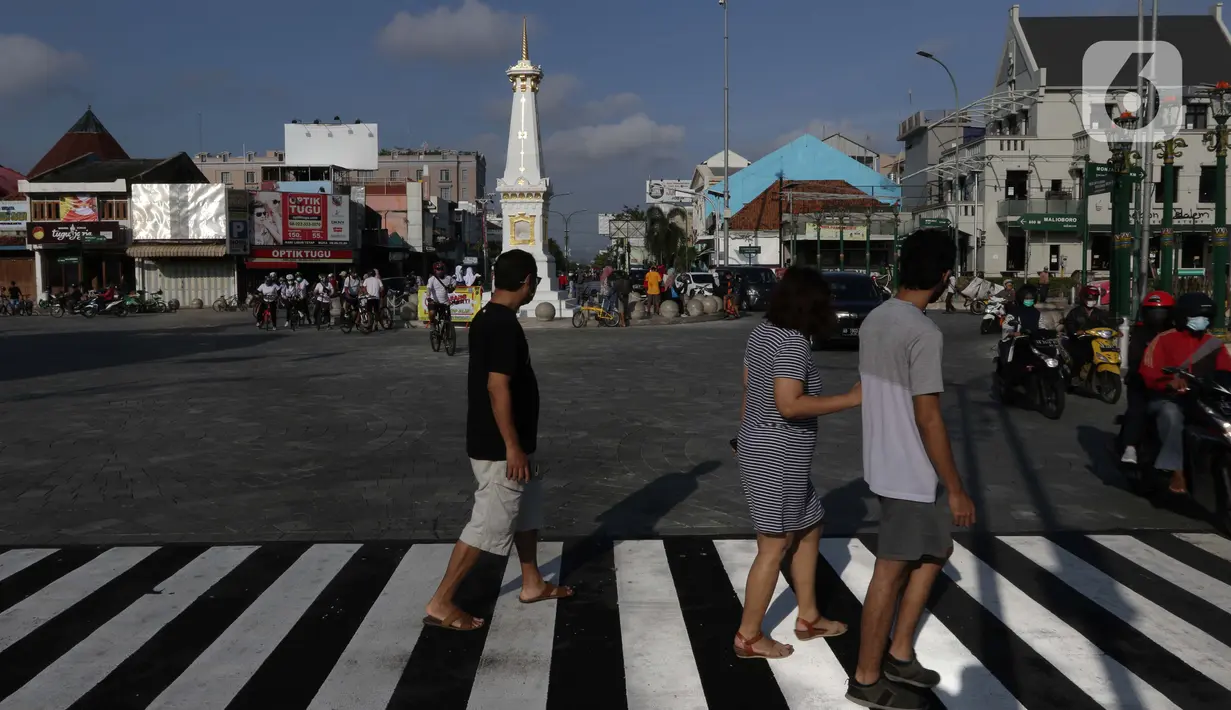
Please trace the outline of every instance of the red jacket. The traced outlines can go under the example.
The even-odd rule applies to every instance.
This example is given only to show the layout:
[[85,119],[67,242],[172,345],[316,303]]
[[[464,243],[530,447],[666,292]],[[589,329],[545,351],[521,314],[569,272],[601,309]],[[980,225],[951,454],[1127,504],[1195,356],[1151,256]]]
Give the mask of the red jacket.
[[[1148,346],[1142,359],[1139,371],[1146,386],[1153,391],[1166,391],[1167,385],[1175,379],[1173,375],[1164,374],[1163,369],[1184,366],[1189,358],[1207,341],[1214,338],[1209,333],[1197,338],[1185,331],[1173,329],[1159,334]],[[1214,352],[1214,365],[1218,371],[1231,371],[1231,358],[1226,347],[1218,347]],[[1190,370],[1193,363],[1187,363]]]

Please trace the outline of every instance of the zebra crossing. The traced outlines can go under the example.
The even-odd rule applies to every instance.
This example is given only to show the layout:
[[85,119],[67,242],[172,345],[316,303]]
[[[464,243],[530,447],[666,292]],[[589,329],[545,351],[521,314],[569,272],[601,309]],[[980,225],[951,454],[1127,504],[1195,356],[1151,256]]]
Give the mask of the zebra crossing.
[[[541,543],[540,560],[549,579],[577,587],[574,600],[520,605],[517,561],[485,556],[458,595],[465,608],[490,620],[482,632],[456,633],[421,626],[422,611],[448,561],[451,544],[302,544],[98,547],[0,549],[0,710],[277,708],[322,710],[399,708],[703,710],[717,708],[853,708],[843,697],[857,654],[860,604],[872,576],[875,536],[822,539],[817,586],[826,615],[851,623],[851,634],[796,646],[795,655],[781,662],[736,661],[730,648],[756,543],[748,539],[574,540]],[[969,710],[1125,708],[1231,709],[1231,541],[1213,534],[1143,532],[1105,535],[959,536],[953,556],[937,583],[916,643],[920,659],[943,675],[932,707]],[[765,623],[779,639],[790,640],[796,601],[781,577]]]

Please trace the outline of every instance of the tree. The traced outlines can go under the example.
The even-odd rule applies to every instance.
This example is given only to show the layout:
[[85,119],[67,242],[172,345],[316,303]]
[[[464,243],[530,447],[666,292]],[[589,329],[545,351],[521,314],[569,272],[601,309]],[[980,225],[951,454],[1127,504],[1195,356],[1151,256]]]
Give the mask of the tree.
[[643,222],[647,220],[647,213],[642,207],[631,207],[625,204],[621,212],[612,217],[616,220],[626,220]]
[[547,246],[549,252],[555,261],[557,272],[562,272],[567,273],[569,269],[569,264],[565,255],[554,238],[549,238]]

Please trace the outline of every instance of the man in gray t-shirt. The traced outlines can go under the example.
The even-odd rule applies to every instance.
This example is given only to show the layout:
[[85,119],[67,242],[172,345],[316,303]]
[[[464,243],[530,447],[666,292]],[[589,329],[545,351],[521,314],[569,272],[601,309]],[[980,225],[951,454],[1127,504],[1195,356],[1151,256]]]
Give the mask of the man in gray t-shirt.
[[[974,523],[974,509],[956,470],[938,399],[944,388],[942,370],[943,334],[923,311],[944,292],[957,253],[946,230],[921,230],[904,239],[899,258],[899,292],[868,315],[860,329],[860,376],[863,392],[862,416],[864,477],[881,506],[876,565],[863,606],[859,655],[855,674],[848,686],[847,698],[863,706],[907,710],[926,708],[926,701],[912,688],[933,688],[941,682],[939,674],[922,666],[914,653],[915,632],[933,583],[952,550],[950,523],[965,527]],[[944,486],[948,498],[937,493],[938,483]]]

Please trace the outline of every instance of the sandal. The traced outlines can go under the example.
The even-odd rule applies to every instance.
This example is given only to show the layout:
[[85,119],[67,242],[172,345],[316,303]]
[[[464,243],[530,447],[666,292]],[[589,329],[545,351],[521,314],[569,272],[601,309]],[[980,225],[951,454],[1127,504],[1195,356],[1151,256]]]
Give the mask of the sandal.
[[735,656],[740,659],[761,659],[774,660],[786,658],[793,654],[794,650],[791,646],[775,642],[775,649],[786,649],[780,655],[776,655],[772,652],[766,653],[757,651],[751,647],[759,641],[765,638],[763,633],[759,632],[751,639],[746,639],[737,631],[734,647]]
[[558,586],[551,583],[545,583],[544,591],[534,598],[528,599],[522,599],[519,595],[519,602],[523,604],[529,604],[536,603],[541,601],[565,599],[574,596],[575,592],[572,588],[565,586]]
[[[802,624],[807,628],[801,631],[797,626],[794,633],[797,639],[801,641],[807,641],[819,638],[831,638],[840,636],[844,634],[848,631],[848,626],[844,623],[826,619],[819,617],[816,621],[810,622],[801,617],[797,617],[797,625]],[[837,625],[837,628],[826,630],[819,629],[818,627],[824,620]]]
[[[483,628],[483,621],[476,618],[472,615],[459,609],[454,611],[442,620],[430,615],[425,616],[422,621],[425,626],[440,628],[447,631],[464,632],[475,631]],[[455,626],[454,622],[461,622],[461,626]]]

